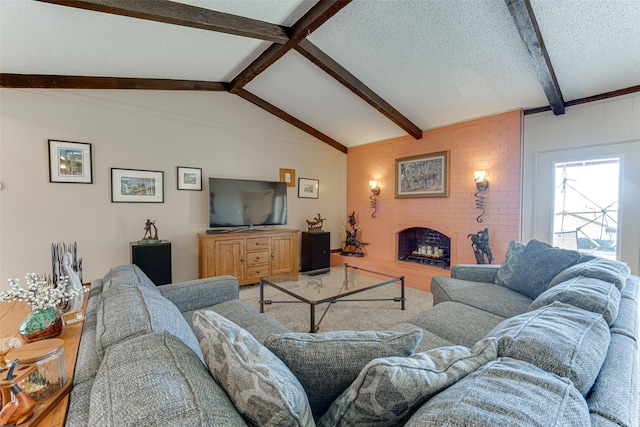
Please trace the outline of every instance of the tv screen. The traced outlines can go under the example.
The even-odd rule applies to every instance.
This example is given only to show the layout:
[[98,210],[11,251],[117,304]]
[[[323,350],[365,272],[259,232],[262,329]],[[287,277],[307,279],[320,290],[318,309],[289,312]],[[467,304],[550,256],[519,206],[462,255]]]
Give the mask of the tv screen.
[[210,227],[229,227],[275,225],[283,225],[287,223],[287,192],[286,183],[266,181],[217,178],[209,178],[209,203]]

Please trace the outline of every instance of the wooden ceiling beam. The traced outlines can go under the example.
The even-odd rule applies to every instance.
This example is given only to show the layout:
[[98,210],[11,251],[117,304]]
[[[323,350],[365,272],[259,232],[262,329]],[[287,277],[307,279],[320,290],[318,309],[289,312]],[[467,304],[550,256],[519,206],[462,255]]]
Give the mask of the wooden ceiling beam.
[[171,24],[259,39],[281,44],[289,41],[288,33],[289,29],[279,25],[235,15],[166,0],[37,0],[42,2],[83,9]]
[[106,77],[49,75],[0,73],[0,87],[13,88],[34,88],[57,89],[124,89],[147,90],[171,90],[194,91],[227,91],[227,83],[206,81],[136,78]]
[[[634,93],[640,92],[640,85],[636,85],[638,86],[634,86],[622,89],[612,91],[592,96],[565,102],[565,107],[569,107],[602,100],[616,97]],[[523,114],[528,115],[535,114],[551,110],[552,107],[546,106],[544,107],[538,107],[534,108],[524,109]]]
[[370,105],[408,133],[416,139],[421,139],[423,134],[422,130],[367,86],[334,60],[307,39],[303,39],[295,48],[302,55]]
[[340,151],[346,154],[348,153],[348,148],[328,136],[287,113],[284,111],[253,94],[244,89],[240,89],[235,92],[235,94],[257,106],[285,121],[331,146]]
[[261,55],[242,71],[231,81],[229,91],[232,93],[236,93],[262,72],[292,49],[300,42],[351,2],[351,0],[320,0],[302,17],[292,27],[289,41],[281,45],[274,44],[265,50]]
[[530,54],[539,79],[551,107],[555,115],[565,114],[565,103],[542,36],[539,27],[529,0],[504,0],[507,6],[519,33]]

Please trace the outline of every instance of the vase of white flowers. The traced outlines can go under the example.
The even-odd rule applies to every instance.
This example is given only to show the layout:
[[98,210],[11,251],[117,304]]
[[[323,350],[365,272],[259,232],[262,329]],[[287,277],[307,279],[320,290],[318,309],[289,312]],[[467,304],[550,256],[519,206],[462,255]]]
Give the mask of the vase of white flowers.
[[31,342],[56,336],[62,332],[62,320],[58,309],[59,305],[78,295],[83,290],[73,289],[67,290],[67,277],[63,275],[57,283],[52,283],[43,276],[38,276],[32,272],[25,276],[26,280],[26,289],[20,286],[19,279],[9,279],[10,289],[6,291],[0,292],[0,302],[25,301],[33,311],[20,323],[19,332],[26,342]]

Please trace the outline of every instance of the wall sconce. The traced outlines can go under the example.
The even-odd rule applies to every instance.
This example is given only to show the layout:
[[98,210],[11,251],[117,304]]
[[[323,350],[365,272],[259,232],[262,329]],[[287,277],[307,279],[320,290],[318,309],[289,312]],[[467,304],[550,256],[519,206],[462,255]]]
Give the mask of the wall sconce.
[[378,186],[377,181],[373,180],[369,181],[369,185],[372,195],[371,193],[370,199],[371,207],[373,210],[371,217],[375,218],[378,211],[377,200],[376,195],[377,197],[380,193],[380,189]]
[[482,170],[483,171],[474,171],[474,177],[477,189],[477,191],[474,195],[476,198],[476,208],[481,209],[482,213],[475,219],[479,223],[483,222],[482,218],[486,213],[484,205],[484,197],[479,195],[482,192],[486,191],[489,187],[489,183],[486,179],[486,171]]

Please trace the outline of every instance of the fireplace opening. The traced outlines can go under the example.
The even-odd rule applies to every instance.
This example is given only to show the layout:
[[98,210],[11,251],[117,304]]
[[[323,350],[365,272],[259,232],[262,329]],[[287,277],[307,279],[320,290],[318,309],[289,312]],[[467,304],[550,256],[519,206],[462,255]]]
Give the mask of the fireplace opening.
[[451,238],[436,230],[420,227],[412,227],[404,230],[398,233],[398,260],[449,269],[450,265],[451,243]]

